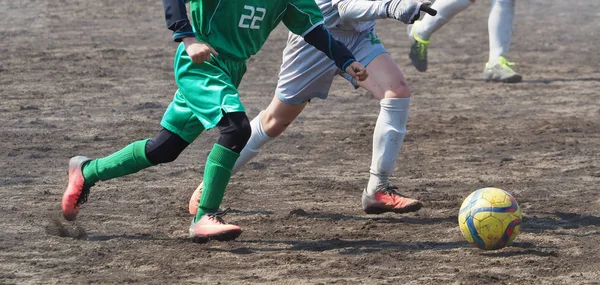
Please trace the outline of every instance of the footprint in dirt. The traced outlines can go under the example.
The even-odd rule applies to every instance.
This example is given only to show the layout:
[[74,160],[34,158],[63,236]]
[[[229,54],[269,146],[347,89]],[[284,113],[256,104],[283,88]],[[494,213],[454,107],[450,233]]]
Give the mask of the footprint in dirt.
[[62,237],[68,237],[76,239],[87,239],[87,234],[85,230],[79,225],[75,222],[70,222],[64,221],[60,215],[49,214],[49,222],[46,228],[46,232],[51,235]]

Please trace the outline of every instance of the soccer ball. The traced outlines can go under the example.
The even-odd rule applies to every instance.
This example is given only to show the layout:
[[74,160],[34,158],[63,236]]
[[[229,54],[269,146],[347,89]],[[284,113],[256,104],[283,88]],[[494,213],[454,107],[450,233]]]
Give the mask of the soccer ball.
[[461,206],[458,217],[459,226],[463,235],[468,242],[481,249],[491,250],[500,249],[511,244],[519,233],[522,217],[520,208],[517,202],[510,194],[503,190],[496,188],[483,188],[475,191],[468,196],[464,201]]

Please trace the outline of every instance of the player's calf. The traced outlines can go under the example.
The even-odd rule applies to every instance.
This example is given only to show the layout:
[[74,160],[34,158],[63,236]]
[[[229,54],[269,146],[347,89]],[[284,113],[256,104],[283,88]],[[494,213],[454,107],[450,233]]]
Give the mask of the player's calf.
[[304,102],[300,104],[290,104],[282,101],[275,96],[269,106],[259,115],[262,129],[267,136],[271,138],[277,137],[286,130],[288,126],[292,123],[303,110],[308,102]]

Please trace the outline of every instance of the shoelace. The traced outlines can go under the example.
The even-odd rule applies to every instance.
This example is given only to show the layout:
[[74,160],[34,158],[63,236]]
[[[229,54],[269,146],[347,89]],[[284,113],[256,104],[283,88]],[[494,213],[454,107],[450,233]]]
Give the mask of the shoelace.
[[423,59],[427,57],[427,44],[426,44],[419,42],[418,47],[418,53],[420,58]]
[[396,190],[400,189],[396,186],[389,185],[384,188],[384,189],[380,190],[390,195],[396,195],[402,197],[407,197],[401,194]]
[[498,63],[503,67],[511,71],[513,71],[511,67],[511,66],[515,66],[516,64],[515,62],[511,62],[507,60],[503,57],[500,57]]
[[86,203],[88,199],[88,197],[90,190],[91,186],[85,185],[84,183],[82,190],[82,191],[77,201],[76,205],[80,205]]
[[224,209],[226,210],[216,211],[218,212],[207,213],[206,215],[211,218],[214,219],[223,224],[225,224],[225,222],[222,217],[226,215],[231,209],[229,208]]
[[[419,57],[423,60],[427,57],[427,48],[428,46],[431,41],[429,40],[424,40],[419,37],[415,34],[411,32],[411,36],[413,37],[417,44],[418,53]],[[420,21],[416,21],[413,25],[412,29],[416,28],[417,25],[420,24]]]
[[412,38],[413,37],[417,44],[417,50],[418,54],[421,59],[425,59],[427,56],[427,48],[431,41],[429,40],[424,40],[419,37],[415,34],[412,34]]

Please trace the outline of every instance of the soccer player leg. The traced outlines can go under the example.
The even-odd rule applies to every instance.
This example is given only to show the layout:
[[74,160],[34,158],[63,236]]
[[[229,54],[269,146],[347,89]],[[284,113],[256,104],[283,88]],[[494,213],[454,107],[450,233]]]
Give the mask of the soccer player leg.
[[450,21],[453,17],[467,8],[476,1],[474,0],[437,0],[432,4],[431,8],[437,10],[437,15],[433,16],[426,14],[420,22],[413,24],[413,34],[424,40],[429,40],[432,34],[444,25]]
[[326,98],[333,79],[339,70],[334,64],[326,55],[310,45],[300,36],[290,33],[286,47],[283,52],[283,58],[278,81],[274,97],[270,104],[261,114],[261,124],[266,135],[273,138],[279,136],[297,117],[302,112],[309,100],[318,97],[322,99]]
[[485,80],[512,83],[521,82],[522,76],[513,70],[510,66],[515,64],[508,61],[506,57],[509,51],[512,38],[513,28],[513,22],[515,10],[515,0],[495,0],[493,1],[488,21],[489,45],[489,59],[484,70],[484,76]]
[[68,184],[62,198],[62,210],[64,218],[70,221],[75,220],[81,205],[87,201],[88,195],[91,187],[97,182],[101,180],[107,180],[137,172],[152,165],[152,164],[147,158],[145,152],[145,147],[148,139],[144,140],[133,142],[122,149],[108,156],[91,160],[88,157],[78,156],[71,158],[69,162],[68,179]]
[[190,143],[186,141],[182,138],[174,133],[168,130],[163,128],[159,133],[157,137],[152,139],[147,142],[146,147],[146,156],[149,161],[154,165],[171,162],[175,160],[183,151]]
[[252,159],[260,153],[260,148],[269,141],[280,135],[296,118],[303,110],[307,103],[305,102],[298,104],[289,104],[282,102],[279,98],[275,96],[269,106],[258,114],[250,123],[252,131],[249,141],[240,154],[240,156],[233,169],[234,174],[242,167],[248,163]]
[[252,122],[252,136],[247,146],[242,153],[243,158],[236,165],[236,170],[250,160],[246,156],[246,150],[249,158],[253,158],[258,152],[260,147],[269,140],[280,135],[299,115],[304,109],[310,100],[316,97],[325,99],[338,69],[327,56],[308,43],[300,36],[290,33],[287,45],[283,53],[283,60],[279,75],[279,78],[274,98],[266,109],[259,114]]
[[220,136],[218,141],[213,147],[208,156],[203,177],[204,188],[200,195],[200,199],[196,215],[190,228],[190,235],[197,242],[205,242],[211,239],[222,240],[231,240],[237,238],[241,233],[241,229],[237,226],[225,223],[221,218],[227,211],[219,211],[224,195],[227,186],[231,177],[233,165],[239,156],[239,152],[244,148],[250,136],[251,131],[248,119],[244,112],[225,113],[221,120],[217,125],[220,131]]
[[426,14],[421,21],[418,21],[414,24],[408,26],[408,32],[411,42],[411,48],[409,53],[409,57],[413,66],[418,70],[422,72],[427,70],[427,53],[431,35],[448,22],[457,14],[469,7],[476,0],[438,0],[433,3],[432,8],[438,11],[437,15],[433,16]]
[[213,147],[207,158],[203,178],[204,190],[194,194],[190,200],[190,206],[193,200],[196,206],[195,215],[189,229],[189,236],[196,242],[202,243],[212,239],[221,241],[232,240],[238,237],[242,233],[241,228],[235,225],[228,224],[221,218],[228,212],[218,210],[221,204],[228,184],[232,174],[231,170],[239,155],[237,151],[245,145],[250,135],[250,128],[248,120],[244,112],[235,112],[233,113],[225,114],[217,126],[220,130],[221,135],[218,141]]
[[[245,113],[241,112],[233,112],[225,115],[217,125],[220,130],[220,136],[218,142],[215,147],[218,145],[228,149],[237,154],[237,160],[232,161],[237,164],[240,152],[246,149],[246,146],[251,133],[251,126]],[[189,213],[200,219],[204,213],[211,210],[204,209],[198,214],[200,207],[202,194],[205,182],[203,181],[196,189],[191,196],[188,204],[189,208]],[[229,175],[224,177],[228,182],[230,178],[235,172],[233,167],[228,167],[225,172],[229,171]],[[212,208],[211,204],[213,204],[212,199],[209,200],[207,208]],[[217,204],[221,204],[222,197],[221,197]],[[205,170],[205,176],[208,175]]]
[[[231,173],[232,175],[236,173],[251,160],[258,155],[262,146],[282,133],[301,112],[308,102],[297,104],[288,104],[281,101],[275,96],[266,110],[262,111],[250,122],[251,130],[251,135],[247,143],[243,148],[238,159],[232,169]],[[204,180],[195,190],[189,202],[189,211],[191,215],[196,215],[205,182]]]
[[364,88],[380,101],[380,111],[374,131],[373,138],[372,160],[370,168],[370,176],[368,184],[363,193],[362,203],[364,211],[371,214],[379,214],[385,212],[393,212],[402,213],[416,211],[422,207],[422,202],[402,196],[396,191],[397,187],[391,186],[389,181],[397,162],[399,153],[405,136],[410,104],[410,91],[403,74],[388,53],[380,53],[371,60],[366,57],[367,70],[370,75],[365,82],[360,82],[359,86]]
[[[207,130],[217,126],[221,132],[221,136],[208,155],[203,176],[204,185],[196,215],[192,220],[189,230],[190,237],[197,242],[205,242],[212,239],[219,240],[229,240],[234,239],[241,234],[241,229],[237,226],[225,223],[222,217],[227,211],[218,211],[231,175],[231,170],[250,134],[250,129],[243,105],[240,100],[237,87],[240,83],[246,68],[245,62],[215,57],[200,64],[193,64],[182,45],[180,45],[175,61],[175,76],[179,91],[188,109],[194,114],[194,118],[186,121],[181,120],[180,124],[187,123],[192,125],[184,124],[181,132],[194,134],[197,121]],[[170,122],[163,120],[163,127],[169,129]]]
[[234,173],[258,154],[259,150],[265,143],[284,132],[303,110],[310,99],[317,97],[324,99],[326,98],[333,79],[339,70],[326,55],[305,41],[303,37],[289,32],[287,44],[283,52],[283,58],[275,95],[269,106],[251,121],[252,135],[247,145],[242,152],[239,160],[234,168]]
[[505,57],[509,51],[512,38],[513,28],[513,22],[515,10],[515,0],[494,0],[490,12],[488,20],[489,46],[490,44],[489,64],[495,64],[498,62],[500,57]]
[[[241,168],[256,156],[257,156],[262,146],[273,138],[268,135],[265,131],[261,121],[262,115],[265,111],[261,111],[250,123],[248,129],[251,129],[249,138],[244,147],[241,143],[242,148],[240,153],[238,146],[231,149],[240,154],[233,167],[231,170],[231,175],[235,174]],[[204,186],[204,180],[194,191],[188,203],[189,213],[193,215],[197,215],[201,197]],[[220,142],[224,138],[222,130],[221,132]],[[233,115],[238,113],[232,113]],[[222,145],[226,145],[221,143],[220,143]]]
[[[156,138],[137,141],[130,144],[118,151],[108,156],[91,160],[91,159],[81,156],[74,157],[70,160],[69,167],[69,180],[67,188],[62,199],[62,206],[63,216],[68,220],[74,220],[79,210],[80,205],[86,202],[91,187],[100,180],[104,181],[134,173],[150,166],[175,160],[180,153],[190,144],[177,135],[163,128]],[[171,108],[168,108],[166,114],[168,114]]]
[[[225,190],[231,176],[231,171],[235,162],[239,156],[239,152],[243,149],[250,136],[250,124],[245,112],[226,113],[217,125],[221,134],[218,141],[213,147],[207,158],[204,173],[204,188],[202,192],[198,209],[195,220],[198,223],[208,215],[208,218],[217,213],[225,195]],[[242,232],[238,229],[230,233],[219,233],[221,225],[217,225],[214,232],[210,231],[206,233],[207,237],[215,234],[215,238],[233,239]],[[223,234],[227,236],[218,237]]]

